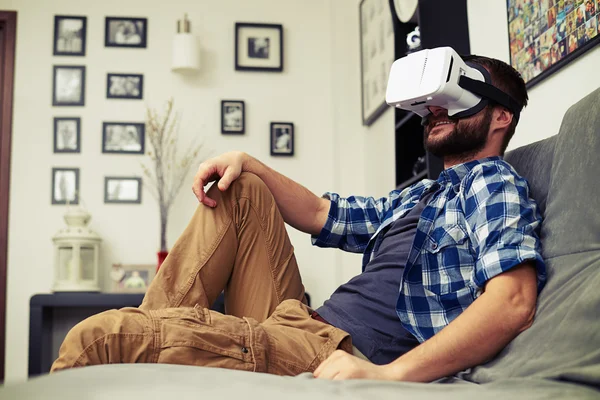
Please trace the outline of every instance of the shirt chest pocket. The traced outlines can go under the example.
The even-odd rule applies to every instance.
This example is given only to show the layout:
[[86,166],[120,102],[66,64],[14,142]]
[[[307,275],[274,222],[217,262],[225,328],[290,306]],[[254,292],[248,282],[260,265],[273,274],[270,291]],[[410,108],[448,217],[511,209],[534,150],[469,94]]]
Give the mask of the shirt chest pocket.
[[422,274],[423,284],[426,289],[438,295],[443,295],[455,292],[465,287],[473,271],[474,263],[474,258],[471,251],[469,238],[465,228],[457,224],[437,227],[426,237],[422,254]]

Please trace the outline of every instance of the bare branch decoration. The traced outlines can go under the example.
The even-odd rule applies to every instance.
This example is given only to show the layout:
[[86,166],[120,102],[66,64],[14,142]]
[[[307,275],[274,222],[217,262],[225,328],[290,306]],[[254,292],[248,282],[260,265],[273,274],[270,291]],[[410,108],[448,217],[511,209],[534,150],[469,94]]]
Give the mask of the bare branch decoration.
[[160,213],[160,251],[167,251],[166,233],[169,211],[186,178],[188,172],[191,167],[200,163],[203,144],[198,144],[194,140],[182,153],[178,147],[178,137],[181,114],[173,110],[173,98],[167,101],[164,112],[160,115],[155,109],[147,108],[146,113],[146,134],[150,144],[147,154],[149,161],[149,166],[142,162],[142,170],[148,181],[147,187],[152,195],[158,202]]

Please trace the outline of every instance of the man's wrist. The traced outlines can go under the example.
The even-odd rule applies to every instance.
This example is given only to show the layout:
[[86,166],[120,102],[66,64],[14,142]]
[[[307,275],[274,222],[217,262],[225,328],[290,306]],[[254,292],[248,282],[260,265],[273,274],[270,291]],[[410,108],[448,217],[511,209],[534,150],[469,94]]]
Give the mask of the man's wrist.
[[241,171],[244,172],[252,172],[251,167],[249,164],[251,163],[252,157],[248,154],[244,152],[240,152],[241,164]]
[[383,366],[385,373],[389,380],[400,381],[407,381],[407,369],[403,362],[399,360],[393,362],[384,366]]
[[264,165],[259,161],[245,152],[241,152],[242,165],[242,169],[241,167],[242,172],[249,172],[254,174],[262,178],[262,174],[264,171]]

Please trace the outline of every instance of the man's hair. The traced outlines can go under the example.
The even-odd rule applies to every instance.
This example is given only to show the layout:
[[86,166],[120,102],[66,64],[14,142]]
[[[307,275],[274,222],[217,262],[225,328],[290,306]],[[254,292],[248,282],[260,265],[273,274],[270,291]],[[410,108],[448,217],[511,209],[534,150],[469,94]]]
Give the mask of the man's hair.
[[[472,62],[482,66],[487,69],[490,73],[493,85],[509,95],[523,108],[528,104],[528,96],[525,83],[520,73],[511,66],[499,60],[476,55],[462,57],[464,61]],[[517,121],[513,115],[513,120],[508,128],[502,144],[501,152],[503,155],[515,132]],[[493,106],[498,104],[491,104]]]

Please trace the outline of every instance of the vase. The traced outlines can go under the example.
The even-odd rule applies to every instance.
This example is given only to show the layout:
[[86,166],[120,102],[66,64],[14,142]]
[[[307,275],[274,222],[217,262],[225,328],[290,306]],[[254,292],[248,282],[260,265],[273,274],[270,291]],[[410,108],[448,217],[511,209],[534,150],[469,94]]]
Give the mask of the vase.
[[168,251],[159,251],[157,254],[158,261],[156,270],[157,274],[162,264],[166,258],[168,254]]

